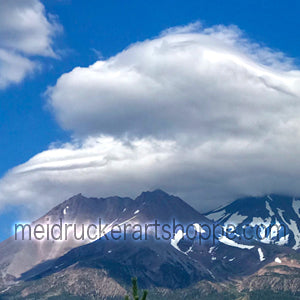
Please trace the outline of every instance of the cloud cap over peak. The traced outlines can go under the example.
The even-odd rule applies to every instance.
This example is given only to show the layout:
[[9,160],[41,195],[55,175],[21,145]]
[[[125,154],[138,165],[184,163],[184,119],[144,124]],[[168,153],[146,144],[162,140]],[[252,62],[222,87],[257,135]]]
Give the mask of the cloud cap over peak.
[[28,206],[47,203],[48,207],[60,200],[80,192],[90,196],[135,195],[144,190],[160,188],[178,195],[201,210],[210,209],[229,200],[245,195],[257,195],[273,193],[300,195],[299,181],[300,177],[300,72],[285,55],[247,40],[236,26],[225,27],[221,25],[209,28],[201,28],[200,24],[191,24],[186,27],[173,28],[152,39],[134,44],[116,55],[105,60],[100,60],[88,67],[78,67],[60,77],[55,86],[48,89],[48,100],[55,116],[63,128],[74,131],[73,140],[67,144],[55,146],[37,155],[24,164],[13,169],[0,181],[0,204],[5,205],[8,199],[14,203],[27,203]]

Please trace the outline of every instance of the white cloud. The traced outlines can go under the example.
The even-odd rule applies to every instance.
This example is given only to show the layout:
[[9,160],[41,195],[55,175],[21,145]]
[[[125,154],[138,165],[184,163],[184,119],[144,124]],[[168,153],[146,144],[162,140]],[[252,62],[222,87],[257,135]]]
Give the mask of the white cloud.
[[56,21],[54,16],[46,15],[45,9],[41,2],[37,0],[15,0],[13,1],[0,1],[0,89],[6,87],[10,84],[19,82],[36,67],[36,63],[32,60],[32,56],[45,56],[56,57],[53,48],[53,37],[61,28]]
[[[64,129],[73,130],[77,135],[106,134],[117,136],[127,135],[140,136],[150,136],[173,138],[181,134],[190,136],[194,135],[203,140],[211,139],[212,136],[220,138],[235,134],[246,137],[257,136],[276,129],[279,120],[286,122],[292,118],[299,118],[291,107],[297,106],[300,89],[300,71],[283,71],[282,69],[291,67],[289,59],[284,59],[278,54],[247,41],[236,27],[219,26],[192,33],[173,30],[155,39],[135,44],[117,55],[106,60],[99,61],[87,68],[77,68],[59,78],[55,87],[49,90],[50,103],[59,122]],[[267,67],[261,63],[267,62],[273,65]]]
[[[141,189],[151,185],[158,177],[157,171],[164,172],[164,161],[169,159],[172,154],[173,142],[149,140],[140,140],[123,142],[109,137],[88,138],[82,143],[76,141],[52,148],[35,156],[26,163],[11,170],[0,182],[0,203],[5,205],[8,198],[10,204],[17,204],[26,203],[30,206],[34,204],[34,209],[50,207],[56,202],[79,192],[92,196],[96,195],[101,196],[114,194],[135,195],[134,188]],[[156,171],[152,170],[153,166]]]
[[35,67],[35,64],[27,58],[17,54],[4,50],[0,48],[0,89],[4,88],[11,83],[17,83],[21,81],[28,73],[32,72]]
[[79,192],[92,196],[102,196],[116,194],[134,196],[143,190],[161,188],[181,196],[198,208],[207,209],[242,195],[255,195],[274,192],[300,195],[299,181],[300,177],[300,72],[293,65],[291,60],[282,54],[248,41],[238,28],[219,26],[201,29],[200,24],[168,30],[154,39],[134,44],[115,56],[98,62],[87,68],[77,68],[59,78],[56,85],[48,90],[49,102],[60,124],[66,129],[72,130],[76,139],[69,144],[54,147],[34,157],[26,163],[11,170],[0,182],[0,203],[23,203],[50,207],[65,198]]

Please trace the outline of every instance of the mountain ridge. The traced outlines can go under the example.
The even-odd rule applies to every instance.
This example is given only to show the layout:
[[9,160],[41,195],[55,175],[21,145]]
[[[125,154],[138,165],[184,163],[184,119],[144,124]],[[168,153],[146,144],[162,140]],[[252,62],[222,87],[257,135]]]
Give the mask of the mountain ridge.
[[[200,282],[208,281],[218,285],[254,274],[269,264],[274,263],[280,266],[285,257],[297,253],[292,242],[282,244],[268,243],[255,239],[248,241],[242,238],[238,231],[243,229],[244,222],[254,218],[265,223],[267,218],[272,217],[269,226],[279,220],[286,221],[291,226],[293,220],[298,227],[299,221],[297,212],[298,202],[288,197],[273,195],[266,196],[258,199],[251,197],[237,200],[226,206],[214,210],[204,216],[178,197],[169,194],[161,190],[143,192],[134,199],[126,197],[88,198],[82,195],[78,194],[59,204],[33,223],[62,220],[65,222],[84,223],[94,222],[99,216],[104,216],[104,220],[110,224],[109,230],[101,238],[94,241],[69,242],[46,241],[41,242],[31,241],[20,241],[16,244],[10,239],[0,243],[2,278],[0,282],[4,291],[8,288],[14,291],[14,285],[25,285],[29,288],[35,286],[35,282],[44,281],[65,274],[79,274],[81,270],[90,270],[103,272],[110,282],[117,282],[121,287],[126,288],[132,276],[138,276],[141,286],[147,288],[185,289]],[[129,222],[133,225],[150,223],[154,219],[169,224],[173,217],[184,225],[190,224],[192,232],[198,235],[194,240],[187,239],[188,233],[187,228],[171,231],[172,235],[168,240],[156,240],[152,232],[147,240],[133,240],[131,236],[126,240],[107,240],[113,225]],[[203,225],[213,226],[220,222],[223,235],[217,232],[213,238],[206,240],[199,238],[205,236],[208,230]],[[236,221],[238,232],[234,233],[227,231],[226,225],[231,220]],[[211,215],[220,217],[214,220],[210,220]],[[230,233],[235,239],[230,240]],[[287,199],[284,205],[279,204]],[[28,258],[24,265],[24,257]],[[274,200],[271,204],[269,197]],[[275,209],[275,204],[280,207]]]

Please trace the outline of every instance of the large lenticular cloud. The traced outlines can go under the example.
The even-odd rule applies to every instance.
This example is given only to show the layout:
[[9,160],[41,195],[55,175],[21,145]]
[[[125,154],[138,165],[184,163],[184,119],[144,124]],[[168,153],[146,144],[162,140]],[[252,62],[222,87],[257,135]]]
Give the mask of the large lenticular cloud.
[[10,171],[0,182],[0,201],[4,206],[9,198],[12,203],[25,203],[29,206],[38,204],[49,207],[68,196],[80,192],[93,196],[102,196],[116,194],[134,196],[142,190],[160,188],[182,196],[193,205],[204,210],[243,195],[255,195],[274,192],[300,195],[299,181],[300,177],[300,73],[284,55],[246,40],[239,28],[219,26],[202,29],[198,24],[170,29],[153,39],[134,44],[111,58],[99,61],[88,67],[79,67],[59,78],[56,85],[48,89],[49,104],[62,128],[73,131],[74,138],[70,143],[49,149]]

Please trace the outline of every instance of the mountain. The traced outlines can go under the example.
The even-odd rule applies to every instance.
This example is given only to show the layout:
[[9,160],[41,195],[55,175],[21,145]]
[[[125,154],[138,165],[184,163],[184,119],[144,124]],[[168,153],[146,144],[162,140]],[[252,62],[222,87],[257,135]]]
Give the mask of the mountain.
[[[199,213],[179,198],[168,194],[160,190],[150,192],[145,192],[135,199],[115,197],[101,198],[87,198],[80,194],[73,197],[67,200],[55,207],[43,216],[31,224],[32,227],[37,224],[43,224],[45,228],[47,224],[54,224],[59,223],[61,218],[63,223],[76,224],[79,229],[82,224],[98,224],[100,217],[103,224],[121,224],[133,220],[137,223],[142,224],[146,222],[150,223],[156,220],[160,222],[170,222],[175,218],[178,223],[182,223],[193,220],[197,222],[211,223],[208,219]],[[5,241],[0,244],[0,267],[2,271],[2,280],[3,284],[10,283],[21,276],[21,274],[29,270],[40,263],[58,258],[62,256],[72,249],[92,242],[89,240],[74,240],[72,231],[70,232],[67,240],[63,241],[49,240],[45,239],[41,241],[33,240],[15,240],[14,236]],[[17,236],[20,237],[21,233]]]
[[[78,268],[82,267],[89,268],[105,269],[112,278],[116,278],[120,282],[130,282],[131,277],[138,276],[141,285],[145,287],[153,286],[176,287],[183,287],[201,279],[213,279],[213,276],[209,270],[211,262],[208,251],[203,252],[196,265],[192,253],[188,256],[186,251],[192,247],[192,243],[182,241],[169,238],[165,240],[159,235],[163,232],[158,229],[158,240],[154,236],[155,232],[150,231],[147,240],[142,239],[134,240],[131,234],[127,237],[115,240],[108,238],[110,229],[109,229],[106,236],[92,243],[86,244],[80,247],[76,247],[67,253],[55,259],[47,260],[21,275],[20,280],[37,279],[58,272],[76,264]],[[212,224],[212,222],[199,213],[178,197],[172,196],[160,190],[150,192],[144,192],[134,200],[126,201],[126,207],[120,206],[118,213],[108,214],[112,211],[105,210],[105,220],[112,225],[126,223],[131,225],[142,224],[154,224],[156,220],[161,224],[171,225],[174,219],[179,226],[190,224]],[[46,216],[53,216],[56,211],[61,218],[61,211],[67,207],[66,217],[73,220],[76,215],[73,210],[79,207],[77,219],[82,219],[81,210],[82,205],[77,204],[79,198],[76,197],[75,206],[72,199],[51,211]],[[91,218],[86,212],[91,202],[81,196],[79,202],[83,202],[84,210],[84,219]],[[91,207],[98,205],[98,201],[92,198],[93,203]],[[97,217],[94,210],[93,218]]]
[[[149,288],[149,300],[191,300],[195,299],[208,300],[250,300],[265,299],[272,300],[294,300],[300,298],[300,257],[295,258],[293,255],[282,258],[282,263],[280,264],[273,262],[266,265],[252,275],[238,278],[233,281],[214,282],[206,280],[202,280],[185,288]],[[102,269],[90,268],[79,268],[75,264],[61,271],[42,278],[30,281],[24,281],[9,287],[0,293],[0,300],[35,299],[49,299],[54,300],[73,299],[82,299],[123,300],[125,294],[130,292],[130,286],[127,284],[120,283],[110,277],[106,271]]]
[[[240,296],[240,289],[247,290],[247,282],[258,289],[260,285],[256,283],[262,278],[260,272],[274,265],[278,269],[299,266],[289,258],[297,252],[297,232],[294,228],[299,228],[299,201],[291,198],[273,195],[260,198],[248,198],[240,199],[222,208],[214,210],[205,216],[199,213],[180,198],[170,195],[161,190],[150,192],[144,192],[135,199],[117,197],[101,198],[87,198],[80,194],[67,200],[55,207],[30,225],[74,224],[78,226],[91,224],[99,225],[99,217],[105,226],[105,231],[92,231],[96,238],[92,240],[85,235],[82,239],[74,239],[75,229],[64,232],[68,240],[21,240],[15,241],[14,236],[0,244],[0,267],[2,276],[0,280],[0,299],[49,299],[74,299],[86,299],[93,299],[97,296],[101,299],[122,299],[125,292],[129,287],[131,277],[138,276],[140,287],[152,290],[153,299],[192,299],[196,295],[203,295],[203,299],[230,299]],[[271,243],[255,238],[245,239],[245,225],[254,224],[250,229],[261,233],[261,223],[270,225],[284,222],[289,231],[279,230],[277,236],[272,233]],[[286,274],[291,271],[291,275],[287,281],[293,288],[294,294],[300,284],[291,281],[292,276],[299,273],[285,269]],[[263,272],[266,286],[272,287],[272,277]],[[163,224],[170,232],[164,239]],[[235,224],[237,230],[231,231],[228,224]],[[149,223],[152,227],[148,232],[142,231]],[[117,225],[122,228],[121,232],[116,231]],[[125,235],[125,226],[129,228]],[[282,292],[287,292],[283,287]]]
[[236,228],[237,233],[251,237],[261,244],[283,245],[288,246],[296,250],[300,250],[300,200],[291,197],[276,195],[268,195],[263,197],[250,197],[239,199],[228,205],[212,211],[206,214],[208,218],[226,227],[230,224],[233,224]]
[[[86,241],[78,241],[71,238],[63,242],[59,241],[45,239],[41,241],[15,239],[15,235],[0,243],[0,267],[2,271],[2,278],[0,278],[0,282],[8,283],[17,278],[25,271],[44,261],[56,258],[61,256],[74,248],[86,243]],[[103,198],[87,198],[79,194],[58,205],[46,214],[31,224],[32,228],[36,224],[53,224],[58,223],[61,219],[65,222],[79,225],[83,223],[88,223],[95,222],[99,217],[103,216],[106,222],[112,222],[115,218],[121,214],[125,207],[128,207],[133,200],[126,198],[115,197]]]

